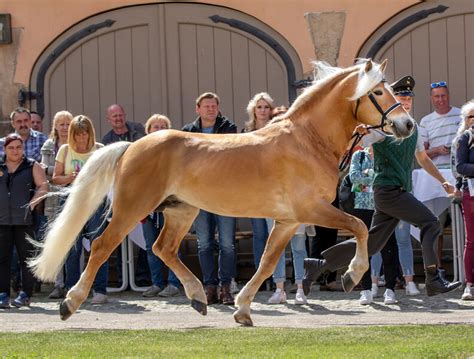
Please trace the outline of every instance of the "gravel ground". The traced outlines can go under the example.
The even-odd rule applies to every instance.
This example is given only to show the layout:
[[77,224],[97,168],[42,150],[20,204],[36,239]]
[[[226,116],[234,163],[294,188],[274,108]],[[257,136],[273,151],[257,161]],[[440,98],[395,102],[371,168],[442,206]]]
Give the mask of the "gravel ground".
[[[265,304],[271,292],[259,292],[252,305],[252,317],[255,327],[313,328],[335,326],[366,325],[433,324],[474,324],[474,302],[460,301],[462,292],[458,290],[447,294],[429,297],[423,293],[419,296],[411,297],[406,296],[403,290],[396,290],[398,304],[387,306],[383,304],[383,297],[376,298],[374,304],[362,307],[358,302],[359,293],[321,292],[315,288],[309,297],[309,304],[300,306],[294,305],[294,294],[288,294],[288,304],[274,305]],[[47,290],[35,295],[30,308],[0,309],[0,331],[16,332],[33,331],[68,330],[131,329],[178,329],[201,328],[234,328],[240,326],[234,322],[232,315],[234,308],[229,306],[215,305],[208,307],[208,316],[202,316],[191,308],[189,300],[183,296],[169,299],[159,298],[144,299],[140,293],[128,292],[109,294],[109,303],[102,305],[92,305],[88,299],[77,312],[65,322],[60,320],[58,310],[59,306],[58,301],[47,299]]]

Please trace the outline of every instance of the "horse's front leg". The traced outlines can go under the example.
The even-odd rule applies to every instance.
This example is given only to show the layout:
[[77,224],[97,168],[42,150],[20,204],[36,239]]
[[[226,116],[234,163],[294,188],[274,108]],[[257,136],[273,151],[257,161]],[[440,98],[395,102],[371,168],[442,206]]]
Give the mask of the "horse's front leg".
[[296,231],[299,224],[294,222],[286,223],[276,221],[273,229],[270,234],[257,271],[248,283],[242,289],[236,298],[236,305],[238,306],[238,310],[234,313],[234,318],[236,322],[247,326],[252,326],[253,324],[250,315],[250,305],[256,293],[264,280],[271,276],[275,268],[281,254],[284,250],[287,244]]
[[[329,203],[321,199],[318,203],[317,207],[306,212],[311,214],[306,218],[304,223],[312,223],[324,227],[342,229],[349,231],[355,235],[356,244],[355,253],[351,252],[346,253],[337,260],[343,265],[338,267],[344,267],[349,264],[348,269],[342,277],[343,286],[345,291],[350,292],[360,280],[369,267],[368,260],[368,251],[367,247],[368,231],[363,221],[336,208]],[[347,262],[343,263],[346,257],[348,257]],[[353,254],[352,261],[350,259]]]

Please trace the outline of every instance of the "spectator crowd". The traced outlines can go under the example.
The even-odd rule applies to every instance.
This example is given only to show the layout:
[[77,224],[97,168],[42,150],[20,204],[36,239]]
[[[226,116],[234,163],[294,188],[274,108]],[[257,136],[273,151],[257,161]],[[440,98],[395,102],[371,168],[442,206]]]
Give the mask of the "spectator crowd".
[[[365,135],[360,148],[353,153],[349,172],[351,191],[355,193],[352,214],[362,219],[369,229],[369,247],[375,242],[369,269],[359,285],[361,290],[360,305],[368,305],[376,299],[380,285],[385,285],[384,304],[391,305],[398,302],[395,293],[397,287],[404,287],[407,295],[421,295],[414,278],[415,274],[410,224],[420,227],[427,294],[432,295],[447,292],[462,284],[448,281],[443,267],[442,254],[443,243],[442,228],[449,224],[449,209],[436,218],[424,205],[413,200],[410,191],[414,157],[423,168],[440,182],[448,193],[453,192],[462,204],[466,233],[464,265],[466,279],[462,300],[473,300],[474,262],[474,100],[469,101],[460,109],[450,105],[448,83],[441,81],[431,83],[431,100],[434,111],[422,118],[411,137],[395,145],[386,134],[359,126],[356,131]],[[172,121],[163,114],[154,114],[144,123],[127,121],[125,110],[120,104],[111,104],[106,111],[106,117],[111,129],[99,142],[96,138],[94,120],[83,114],[73,115],[65,109],[54,114],[50,134],[45,136],[42,115],[21,107],[12,110],[10,119],[14,132],[0,139],[0,308],[29,306],[32,297],[42,284],[36,282],[27,265],[27,261],[36,251],[32,238],[41,243],[45,227],[61,210],[66,198],[55,193],[72,184],[84,165],[97,149],[118,141],[136,141],[155,132],[172,128]],[[236,219],[200,210],[191,230],[197,234],[198,257],[208,304],[233,305],[237,286]],[[330,252],[337,247],[337,230],[302,225],[290,241],[294,278],[294,305],[305,305],[313,282],[318,282],[321,290],[342,291],[335,272],[347,263],[332,263]],[[152,251],[152,247],[163,226],[163,215],[154,211],[141,221],[146,248],[139,251],[135,273],[149,279],[148,288],[141,294],[145,297],[169,297],[182,295],[181,282]],[[59,300],[79,280],[87,250],[108,224],[105,218],[106,200],[84,226],[55,281],[50,298]],[[238,133],[238,128],[232,120],[221,113],[219,96],[211,92],[200,94],[195,103],[196,119],[182,127],[183,131],[211,134]],[[283,115],[288,108],[276,105],[268,93],[263,92],[255,95],[249,102],[247,108],[248,118],[241,132],[257,131],[271,122],[273,117]],[[258,268],[273,221],[267,218],[251,218],[254,267]],[[273,274],[273,283],[266,283],[263,289],[275,288],[267,300],[271,304],[286,303],[288,297],[284,285],[287,279],[285,253],[283,253]],[[412,108],[415,80],[409,75],[392,84],[394,94],[408,113]],[[97,273],[91,300],[94,305],[108,302],[107,292],[109,265],[106,261]],[[450,168],[456,179],[456,190],[451,190],[450,185],[438,170]],[[121,281],[121,254],[117,253],[116,278]],[[399,178],[395,196],[393,178]],[[391,167],[382,169],[384,163],[392,163]],[[332,205],[338,206],[337,198]]]

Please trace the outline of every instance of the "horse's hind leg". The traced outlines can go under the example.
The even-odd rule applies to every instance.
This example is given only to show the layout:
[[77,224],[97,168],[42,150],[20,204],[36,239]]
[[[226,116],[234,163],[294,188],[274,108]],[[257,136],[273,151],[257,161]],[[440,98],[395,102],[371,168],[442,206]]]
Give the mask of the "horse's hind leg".
[[207,315],[207,301],[205,293],[201,283],[194,275],[181,261],[178,256],[178,251],[182,240],[191,226],[199,211],[199,209],[184,203],[181,203],[172,207],[169,207],[164,210],[165,224],[157,240],[153,246],[153,252],[161,258],[164,262],[176,275],[180,280],[184,287],[186,295],[190,300],[193,308],[203,315]]
[[92,242],[91,253],[86,267],[81,275],[79,280],[68,292],[65,299],[61,302],[60,309],[60,315],[62,320],[68,319],[79,307],[86,299],[88,295],[99,268],[109,257],[113,251],[122,241],[125,236],[132,230],[139,220],[131,215],[121,216],[116,212],[113,216],[111,221],[101,236],[100,236]]
[[241,290],[236,299],[236,305],[238,306],[238,310],[234,313],[234,318],[236,322],[247,326],[252,326],[253,324],[250,315],[250,305],[259,287],[260,287],[264,280],[271,276],[281,255],[287,244],[300,224],[294,223],[282,223],[277,221],[272,231],[269,236],[258,270],[247,284]]

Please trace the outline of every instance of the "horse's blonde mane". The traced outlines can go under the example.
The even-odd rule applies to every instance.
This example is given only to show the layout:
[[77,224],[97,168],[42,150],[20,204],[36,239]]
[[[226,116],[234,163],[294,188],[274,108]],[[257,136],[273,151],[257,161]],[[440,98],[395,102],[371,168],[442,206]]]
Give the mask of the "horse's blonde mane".
[[380,68],[380,65],[372,62],[373,66],[368,72],[365,72],[366,63],[371,59],[359,59],[354,66],[347,68],[334,67],[323,61],[315,61],[312,63],[314,67],[314,79],[311,85],[304,90],[300,96],[293,103],[287,113],[284,114],[273,119],[271,122],[277,122],[285,118],[291,117],[296,112],[306,104],[315,92],[339,75],[357,70],[358,72],[358,81],[357,86],[352,96],[349,97],[349,100],[356,100],[364,95],[376,86],[379,82],[383,80],[383,73]]

